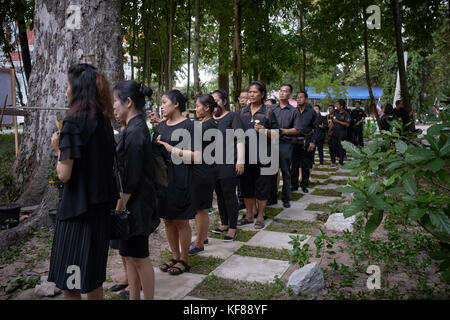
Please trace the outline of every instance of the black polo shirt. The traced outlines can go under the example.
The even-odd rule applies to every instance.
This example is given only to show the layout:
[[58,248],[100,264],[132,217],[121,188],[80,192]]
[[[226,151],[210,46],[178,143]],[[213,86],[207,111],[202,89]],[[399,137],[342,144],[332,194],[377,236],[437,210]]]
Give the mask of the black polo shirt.
[[[355,109],[353,111],[352,109],[350,116],[351,114],[351,120],[352,124],[356,126],[356,123],[360,121],[364,118],[366,118],[366,114],[365,114],[364,110],[360,109],[359,110]],[[363,122],[361,124],[357,126],[358,127],[362,126]]]
[[[259,124],[263,126],[267,129],[279,129],[279,125],[277,121],[276,117],[271,107],[268,107],[263,104],[252,116],[252,114],[250,105],[246,107],[242,108],[239,114],[244,132],[248,130],[254,130],[254,126],[257,120]],[[249,139],[246,135],[245,143],[246,151],[246,163],[248,163],[249,155]],[[270,154],[271,146],[271,138],[264,137],[267,141],[268,151],[269,156]],[[259,142],[260,136],[257,132],[256,136],[257,138],[257,148],[258,156],[257,158],[259,163]]]
[[[281,108],[280,103],[271,106],[277,120],[280,129],[289,129],[294,128],[300,130],[301,128],[299,116],[299,113],[296,108],[289,104],[283,108]],[[282,135],[280,137],[280,142],[290,143],[293,137]]]
[[310,108],[306,106],[302,113],[299,107],[295,108],[297,109],[300,126],[300,131],[299,137],[307,137],[311,138],[311,142],[315,144],[319,136],[319,122],[318,117],[316,113],[313,108]]
[[[334,123],[332,129],[332,134],[330,135],[343,139],[347,138],[348,128],[338,123]],[[342,113],[337,112],[333,113],[337,120],[350,124],[351,120],[351,118],[349,114],[345,111]]]

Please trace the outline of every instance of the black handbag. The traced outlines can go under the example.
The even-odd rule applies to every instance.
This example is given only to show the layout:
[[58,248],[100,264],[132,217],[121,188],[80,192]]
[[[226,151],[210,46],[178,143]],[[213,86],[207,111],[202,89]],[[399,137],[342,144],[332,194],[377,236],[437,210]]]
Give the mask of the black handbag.
[[[122,211],[115,210],[111,210],[111,218],[110,239],[113,240],[128,240],[130,233],[130,227],[129,216],[130,212],[126,209]],[[115,156],[114,159],[117,171],[117,177],[121,194],[123,194],[123,189],[119,170],[118,169],[117,160]]]

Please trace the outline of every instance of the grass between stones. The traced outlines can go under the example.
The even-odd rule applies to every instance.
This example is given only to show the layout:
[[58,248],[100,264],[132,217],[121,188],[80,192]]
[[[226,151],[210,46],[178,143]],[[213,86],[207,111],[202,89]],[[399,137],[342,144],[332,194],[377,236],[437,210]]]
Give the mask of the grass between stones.
[[316,235],[319,229],[322,224],[320,221],[298,221],[292,220],[276,219],[264,230],[271,231],[289,233],[301,234],[312,235]]
[[342,212],[345,200],[341,199],[321,204],[316,203],[312,203],[308,205],[309,206],[305,208],[305,210],[314,211],[321,211],[322,213],[317,216],[318,221],[326,222],[330,214],[338,212]]
[[[189,272],[198,274],[202,274],[207,275],[219,266],[224,260],[217,257],[207,256],[193,255],[189,257],[189,264],[191,268]],[[172,258],[172,254],[168,249],[164,249],[161,253],[161,258],[167,260],[167,261]]]
[[316,171],[332,172],[336,172],[338,169],[339,168],[334,168],[328,167],[320,168],[317,166],[315,166],[313,170]]
[[321,196],[336,197],[340,197],[342,193],[337,191],[333,189],[323,189],[317,188],[310,194],[313,195]]
[[214,275],[209,275],[188,294],[191,296],[212,300],[268,300],[281,299],[287,295],[285,289],[274,284],[266,283],[240,281],[221,278]]
[[[304,195],[300,193],[295,192],[291,192],[290,197],[291,201],[296,201],[302,198]],[[278,192],[278,200],[282,200],[282,192]]]
[[319,179],[327,179],[331,176],[330,175],[322,174],[324,175],[320,174],[314,174],[310,176],[312,177],[310,178]]
[[334,180],[328,179],[322,182],[318,181],[312,182],[309,183],[309,187],[311,188],[322,185],[334,184],[339,185],[345,185],[347,184],[347,180]]
[[[238,229],[235,237],[235,241],[244,242],[246,242],[250,240],[257,232],[257,231],[246,230]],[[217,234],[210,232],[209,231],[208,237],[209,237],[217,239],[223,239],[225,233],[221,234]]]
[[244,245],[238,249],[235,253],[236,254],[241,256],[245,256],[261,258],[278,260],[289,261],[290,257],[289,250],[285,249],[278,250],[280,249],[269,248],[257,246],[250,246]]

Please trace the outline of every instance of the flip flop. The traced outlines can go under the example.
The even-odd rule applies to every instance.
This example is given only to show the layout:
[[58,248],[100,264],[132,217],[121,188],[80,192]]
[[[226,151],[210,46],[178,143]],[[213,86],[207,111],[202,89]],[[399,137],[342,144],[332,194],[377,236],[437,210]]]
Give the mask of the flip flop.
[[264,221],[256,221],[255,224],[254,228],[257,229],[262,229],[266,226],[265,225]]
[[189,271],[191,267],[184,261],[182,260],[180,260],[176,262],[179,263],[183,265],[185,269],[184,270],[178,267],[174,266],[173,266],[168,269],[174,268],[172,269],[176,269],[176,272],[170,271],[167,272],[171,275],[179,275],[185,272],[187,272]]
[[172,265],[167,264],[169,263],[165,263],[159,266],[159,269],[164,272],[165,272],[169,271],[167,270],[173,267],[173,265],[175,265],[178,261],[172,258],[172,259],[168,260],[174,264]]
[[238,221],[238,225],[241,226],[248,224],[250,224],[254,222],[253,220],[250,221],[244,218],[242,218],[242,219]]

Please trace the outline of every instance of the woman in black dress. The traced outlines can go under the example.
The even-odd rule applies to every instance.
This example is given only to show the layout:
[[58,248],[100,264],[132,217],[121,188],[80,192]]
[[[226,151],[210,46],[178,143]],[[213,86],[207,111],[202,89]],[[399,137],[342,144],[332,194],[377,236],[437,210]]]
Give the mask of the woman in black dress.
[[218,170],[218,177],[215,187],[220,218],[222,224],[211,232],[221,234],[226,231],[224,242],[232,242],[236,235],[238,215],[239,213],[239,205],[236,193],[236,189],[238,181],[238,176],[242,175],[244,171],[245,156],[244,158],[245,146],[244,139],[239,139],[237,134],[234,139],[226,140],[226,134],[227,130],[233,130],[236,134],[237,130],[242,130],[242,124],[238,113],[230,111],[228,94],[222,90],[215,90],[212,94],[217,104],[214,117],[222,134],[223,144],[223,158]]
[[385,107],[384,113],[381,118],[380,121],[380,130],[382,130],[389,131],[391,127],[390,122],[393,119],[394,115],[394,110],[392,104],[387,104]]
[[[255,198],[257,203],[257,217],[254,225],[255,229],[260,229],[264,228],[264,211],[271,192],[271,186],[273,175],[265,175],[261,173],[262,168],[270,166],[270,164],[262,164],[259,152],[259,139],[264,139],[267,143],[267,150],[271,151],[271,138],[275,138],[278,134],[279,125],[271,108],[264,105],[267,94],[266,88],[264,83],[257,81],[250,84],[249,89],[249,105],[240,111],[240,116],[244,131],[251,130],[256,131],[257,142],[255,147],[254,143],[246,139],[246,159],[245,170],[241,178],[241,187],[242,193],[246,207],[246,217],[239,221],[239,225],[245,225],[253,222],[255,213],[254,208]],[[256,163],[249,162],[252,156],[256,159]],[[249,152],[256,153],[250,155]]]
[[102,285],[106,278],[106,269],[110,231],[110,212],[117,197],[113,176],[114,143],[111,122],[113,115],[110,86],[105,77],[97,72],[97,69],[87,64],[78,64],[69,68],[66,94],[70,108],[59,132],[55,132],[52,137],[52,146],[58,152],[57,173],[59,178],[64,184],[61,201],[57,211],[57,218],[51,256],[48,280],[56,283],[57,287],[63,290],[65,299],[80,300],[83,293],[87,293],[87,299],[103,299]]
[[[196,144],[202,148],[197,147],[201,153],[202,153],[201,163],[194,163],[193,188],[195,205],[196,209],[195,221],[196,225],[196,239],[190,246],[189,254],[195,254],[204,251],[204,244],[207,243],[207,236],[209,225],[209,220],[208,211],[212,206],[214,188],[217,177],[217,167],[214,153],[210,154],[204,153],[206,148],[213,151],[215,140],[219,138],[216,121],[213,118],[213,113],[217,105],[213,97],[209,94],[202,94],[196,99],[195,108],[197,118],[201,119],[201,124],[196,120],[195,125],[200,125],[202,129],[197,132],[201,133],[201,137],[194,136],[194,138],[202,142]],[[205,133],[212,134],[211,139],[204,139]]]
[[169,90],[162,97],[162,114],[167,119],[159,123],[153,139],[160,145],[159,151],[167,163],[168,187],[158,190],[158,212],[160,217],[164,219],[166,233],[172,254],[172,259],[159,267],[161,271],[176,275],[189,271],[188,256],[192,233],[189,223],[189,219],[194,219],[196,210],[192,190],[192,182],[194,155],[201,156],[200,152],[194,153],[192,139],[194,132],[194,123],[181,114],[186,110],[186,100],[179,90]]
[[122,132],[116,149],[117,153],[118,166],[123,190],[115,210],[122,211],[126,209],[131,212],[129,216],[130,226],[130,239],[120,241],[119,250],[120,256],[125,257],[128,283],[129,281],[130,300],[140,300],[140,288],[142,288],[145,300],[153,299],[154,293],[154,271],[149,256],[149,236],[159,224],[159,218],[156,211],[156,201],[155,176],[152,152],[152,144],[149,130],[146,123],[145,106],[145,97],[152,96],[152,90],[133,81],[120,81],[114,87],[114,112],[119,119],[126,122],[126,127]]

